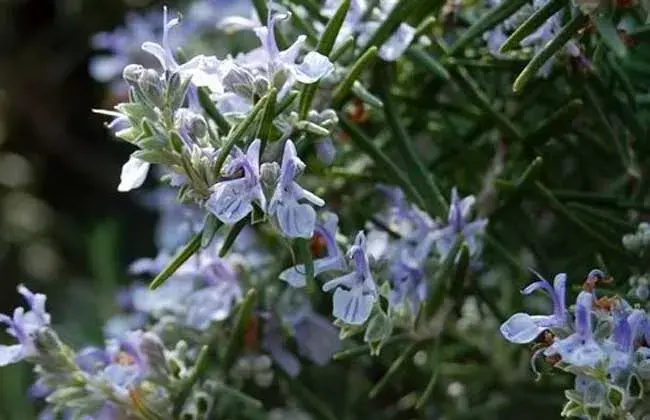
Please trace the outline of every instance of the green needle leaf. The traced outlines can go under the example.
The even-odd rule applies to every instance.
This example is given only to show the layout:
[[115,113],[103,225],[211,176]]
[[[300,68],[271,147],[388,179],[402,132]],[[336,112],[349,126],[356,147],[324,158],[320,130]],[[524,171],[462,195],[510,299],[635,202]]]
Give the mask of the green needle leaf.
[[[566,206],[584,214],[598,221],[602,226],[612,230],[620,229],[621,231],[626,232],[634,231],[636,227],[634,224],[628,222],[624,219],[616,217],[605,211],[590,206],[575,202],[569,202]],[[621,232],[616,232],[617,234],[621,234]]]
[[575,99],[570,101],[565,105],[553,113],[539,124],[530,134],[526,136],[526,142],[532,146],[539,146],[550,140],[559,133],[562,133],[565,127],[571,124],[583,105],[582,101],[578,99]]
[[260,409],[263,407],[263,403],[259,400],[235,388],[229,386],[223,383],[218,383],[216,392],[220,393],[233,399],[241,402],[254,408]]
[[393,363],[389,368],[385,375],[381,379],[371,390],[369,394],[369,398],[375,398],[401,368],[405,361],[412,357],[415,352],[417,348],[419,343],[413,343],[409,345]]
[[311,22],[301,16],[296,7],[292,4],[286,2],[285,7],[287,7],[291,13],[292,19],[296,28],[302,33],[306,35],[307,39],[310,44],[316,43],[318,39],[318,33],[315,31]]
[[356,126],[350,122],[345,115],[339,113],[340,125],[350,136],[352,142],[374,160],[377,167],[389,173],[386,177],[402,188],[412,201],[425,209],[424,202],[417,189],[399,167],[386,155]]
[[547,199],[549,203],[553,207],[569,221],[573,223],[578,228],[584,232],[589,237],[599,243],[604,247],[622,256],[628,256],[625,250],[624,250],[616,244],[608,240],[599,233],[594,230],[577,217],[574,213],[565,206],[555,197],[553,193],[540,183],[536,182],[535,184],[537,189],[543,197]]
[[[259,19],[265,26],[268,19],[269,14],[269,10],[267,6],[267,0],[253,0],[252,2]],[[276,25],[275,30],[275,36],[278,46],[282,51],[290,46],[284,35]]]
[[619,58],[623,59],[627,57],[628,51],[626,45],[624,44],[612,19],[611,14],[601,14],[596,17],[594,24],[598,31],[604,44]]
[[263,154],[267,142],[272,141],[273,125],[273,121],[276,115],[277,90],[275,88],[271,88],[269,95],[261,120],[259,128],[257,132],[257,138],[261,139],[260,155]]
[[567,0],[551,0],[538,10],[537,10],[517,28],[503,44],[500,48],[499,52],[503,53],[519,47],[522,40],[536,31],[540,27],[550,18],[567,4]]
[[412,184],[423,187],[419,191],[420,195],[425,199],[425,207],[432,216],[437,216],[442,217],[446,214],[448,207],[446,201],[425,165],[420,158],[417,151],[413,147],[412,142],[405,129],[401,124],[397,109],[389,92],[385,88],[381,95],[384,105],[385,117],[395,139],[397,148],[403,159],[406,167],[406,171]]
[[220,151],[215,164],[215,172],[219,175],[224,163],[230,152],[236,143],[243,138],[247,131],[256,119],[261,110],[265,108],[266,103],[270,96],[274,94],[275,89],[273,87],[264,97],[260,99],[247,116],[246,119],[239,123],[232,131]]
[[[347,15],[351,1],[349,0],[343,0],[334,15],[325,28],[316,48],[316,51],[326,56],[330,56],[336,40]],[[312,84],[303,86],[301,92],[299,110],[299,115],[300,119],[305,119],[311,107],[312,102],[318,87],[318,82]]]
[[466,243],[463,242],[459,251],[459,255],[454,276],[449,276],[449,283],[448,287],[451,296],[455,301],[460,302],[465,286],[465,281],[470,260],[469,248]]
[[297,238],[295,242],[301,261],[301,263],[305,265],[306,273],[306,279],[307,285],[314,285],[314,270],[313,257],[310,248],[309,244],[309,240],[302,238]]
[[504,132],[513,138],[513,140],[522,140],[523,136],[519,129],[515,126],[507,116],[495,109],[491,101],[485,92],[480,87],[476,81],[471,77],[465,68],[459,66],[454,70],[455,79],[459,86],[475,100],[477,106],[490,115]]
[[149,290],[154,290],[159,287],[170,277],[176,272],[178,268],[190,258],[194,254],[199,250],[202,242],[203,232],[200,232],[193,237],[189,242],[174,258],[152,281],[149,286]]
[[437,381],[438,374],[440,365],[440,345],[441,341],[440,340],[435,344],[431,356],[430,354],[432,369],[430,378],[425,389],[420,396],[415,406],[416,410],[422,409],[427,403],[430,399]]
[[432,73],[444,80],[449,80],[451,76],[441,63],[425,51],[422,47],[418,45],[414,45],[406,51],[406,56],[414,62],[420,65]]
[[555,38],[549,42],[536,54],[515,80],[513,87],[513,91],[517,93],[521,91],[526,84],[531,80],[551,57],[563,48],[570,39],[578,33],[589,20],[589,16],[583,14],[579,14],[573,18],[569,23],[562,28]]
[[349,73],[341,83],[335,90],[333,94],[332,107],[336,109],[340,108],[347,96],[354,82],[360,77],[362,73],[376,57],[378,53],[377,47],[370,47],[354,64]]
[[450,49],[450,55],[454,55],[470,43],[473,39],[491,29],[519,10],[529,0],[509,0],[501,2],[501,4],[484,15],[468,29],[463,34]]
[[344,22],[351,4],[351,0],[342,0],[339,7],[325,28],[317,46],[316,51],[326,56],[330,56],[341,28]]
[[637,107],[636,98],[636,93],[635,88],[632,82],[628,76],[622,68],[617,61],[615,57],[608,55],[607,60],[611,67],[613,76],[618,80],[622,89],[625,94],[630,105],[635,112]]
[[220,112],[216,107],[214,103],[210,97],[209,91],[204,86],[198,89],[199,102],[208,115],[216,124],[222,134],[228,134],[230,129],[230,124],[224,116]]
[[338,420],[339,418],[334,414],[326,403],[322,401],[310,390],[303,385],[298,380],[287,377],[287,383],[292,395],[300,402],[303,407],[311,412],[317,419],[324,420]]
[[[338,352],[333,355],[333,360],[342,360],[370,353],[371,349],[370,344],[365,344]],[[411,340],[411,337],[407,334],[398,334],[392,336],[384,341],[382,347],[385,348],[390,345],[395,344],[402,343]]]
[[232,226],[227,234],[223,244],[219,252],[219,257],[222,258],[226,256],[238,236],[244,228],[249,222],[249,218],[245,217],[239,221]]
[[235,320],[233,330],[222,361],[223,372],[228,372],[235,361],[241,347],[244,335],[249,323],[250,318],[255,308],[257,300],[257,293],[255,289],[249,289],[243,301],[240,305]]
[[209,357],[210,349],[214,344],[214,339],[210,344],[202,346],[196,359],[196,363],[192,369],[190,375],[181,383],[180,388],[175,399],[174,409],[173,413],[175,418],[179,415],[190,393],[192,388],[209,364]]
[[646,139],[646,130],[637,117],[630,105],[619,99],[598,74],[592,74],[587,84],[593,86],[603,99],[606,107],[611,113],[616,114],[630,132],[638,139]]
[[201,248],[206,248],[211,242],[215,235],[217,231],[223,224],[217,217],[210,213],[209,213],[204,224],[204,228],[202,233],[201,244]]
[[406,21],[408,17],[414,9],[418,2],[417,0],[402,0],[404,1],[399,1],[379,27],[373,34],[363,48],[367,52],[369,49],[374,47],[379,48],[388,40],[401,23]]
[[451,275],[457,256],[463,243],[462,239],[458,239],[454,244],[438,269],[435,275],[429,299],[426,302],[426,308],[425,306],[426,315],[430,316],[434,314],[448,293],[448,286],[449,282],[447,280]]

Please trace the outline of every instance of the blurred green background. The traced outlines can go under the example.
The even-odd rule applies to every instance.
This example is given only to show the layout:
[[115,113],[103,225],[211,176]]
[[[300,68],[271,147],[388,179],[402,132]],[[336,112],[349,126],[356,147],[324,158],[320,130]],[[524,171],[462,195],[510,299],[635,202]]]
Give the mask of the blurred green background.
[[[88,75],[88,61],[93,53],[88,39],[98,31],[109,30],[122,23],[126,9],[148,8],[156,3],[147,1],[87,0],[0,0],[0,312],[9,313],[22,302],[15,290],[17,284],[25,282],[30,288],[47,294],[54,321],[65,339],[76,345],[88,340],[101,342],[101,319],[112,310],[115,285],[126,281],[123,268],[135,257],[155,253],[152,236],[156,214],[138,205],[134,196],[116,192],[121,165],[128,158],[129,146],[111,139],[103,124],[105,119],[91,112],[91,108],[110,107],[113,100],[106,86],[97,83]],[[33,405],[26,392],[31,380],[28,365],[18,365],[0,370],[0,420],[22,420],[36,418],[35,412],[24,412]],[[0,340],[8,339],[3,333]]]

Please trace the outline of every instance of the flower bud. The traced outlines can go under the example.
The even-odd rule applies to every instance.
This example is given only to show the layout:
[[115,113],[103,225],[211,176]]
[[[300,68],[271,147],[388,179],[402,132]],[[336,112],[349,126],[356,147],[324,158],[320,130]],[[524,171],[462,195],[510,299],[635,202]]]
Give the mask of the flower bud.
[[268,388],[272,384],[274,377],[274,372],[271,370],[267,370],[265,371],[260,373],[256,373],[254,377],[254,381],[259,387],[264,388]]
[[130,85],[138,83],[139,79],[141,75],[144,70],[144,66],[137,64],[128,64],[124,69],[122,75],[124,80]]
[[181,107],[185,101],[185,97],[189,88],[189,83],[183,81],[180,73],[174,72],[167,72],[168,77],[167,84],[167,95],[168,101],[169,106],[173,109],[177,109]]
[[238,66],[233,66],[224,77],[222,82],[223,82],[224,87],[227,91],[231,91],[243,97],[250,98],[254,95],[256,88],[255,80],[250,72],[243,68]]
[[268,92],[269,88],[269,82],[266,78],[259,76],[257,77],[256,77],[253,84],[254,89],[254,93],[260,96],[262,96]]
[[280,166],[275,162],[266,162],[261,165],[260,170],[261,181],[266,187],[271,188],[276,184],[280,173]]
[[201,391],[196,391],[193,396],[195,403],[196,408],[199,414],[205,415],[211,410],[213,403],[214,399],[207,392]]
[[185,420],[194,420],[199,418],[199,415],[195,406],[193,405],[189,405],[183,409],[179,418]]
[[169,371],[164,352],[165,349],[161,340],[154,334],[146,331],[142,336],[140,344],[140,349],[147,359],[149,366],[155,371],[161,374],[166,375]]
[[58,336],[55,331],[48,327],[43,327],[36,332],[35,341],[35,346],[37,350],[40,354],[48,355],[63,354],[67,349]]
[[264,371],[270,369],[272,365],[272,361],[269,356],[265,355],[262,355],[254,359],[253,365],[253,369],[256,371]]
[[317,156],[320,161],[327,166],[330,166],[333,162],[336,156],[337,151],[335,146],[332,141],[331,137],[325,137],[315,142],[316,147]]
[[144,95],[146,100],[152,105],[156,107],[162,108],[164,104],[163,97],[163,90],[162,83],[158,74],[154,69],[147,69],[142,71],[138,79],[138,86]]
[[65,405],[70,402],[74,401],[78,401],[88,394],[87,393],[86,389],[82,387],[76,387],[68,387],[60,388],[55,391],[46,398],[47,402],[54,405]]
[[193,137],[199,139],[204,137],[207,133],[207,124],[205,120],[202,116],[196,114],[191,117],[188,123],[188,129]]

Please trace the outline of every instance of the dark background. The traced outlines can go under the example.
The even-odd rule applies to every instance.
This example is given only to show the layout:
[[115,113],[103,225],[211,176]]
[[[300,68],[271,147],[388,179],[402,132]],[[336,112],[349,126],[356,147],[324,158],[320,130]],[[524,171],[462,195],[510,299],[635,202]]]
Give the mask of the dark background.
[[[129,146],[112,139],[103,125],[105,118],[90,111],[94,108],[110,108],[113,102],[108,87],[97,83],[88,75],[88,61],[93,53],[89,40],[94,33],[111,29],[121,24],[126,10],[152,6],[152,2],[140,1],[135,2],[87,0],[0,0],[0,312],[9,313],[22,301],[16,290],[16,284],[26,283],[32,290],[47,293],[54,322],[60,324],[64,338],[79,341],[82,336],[100,340],[99,320],[110,310],[116,284],[128,281],[123,277],[124,267],[135,257],[153,255],[152,230],[157,216],[137,203],[137,195],[120,193],[116,190],[122,165],[130,154]],[[26,407],[20,402],[28,385],[28,367],[21,365],[0,371],[0,419],[35,418],[30,414],[16,414],[11,407]],[[106,301],[99,303],[97,295]]]

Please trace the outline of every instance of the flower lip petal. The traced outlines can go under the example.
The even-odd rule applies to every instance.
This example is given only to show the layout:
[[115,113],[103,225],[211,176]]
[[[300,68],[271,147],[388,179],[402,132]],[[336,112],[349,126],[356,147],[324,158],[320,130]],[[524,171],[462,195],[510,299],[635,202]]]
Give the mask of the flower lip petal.
[[312,207],[306,204],[300,204],[295,201],[288,201],[285,203],[278,205],[276,212],[277,217],[280,228],[288,237],[295,238],[302,238],[309,239],[313,234],[316,218],[316,212]]
[[504,338],[509,341],[516,344],[523,344],[533,342],[547,327],[540,325],[551,320],[551,316],[534,316],[524,313],[516,313],[501,325],[500,331]]
[[144,161],[135,157],[131,156],[127,162],[123,165],[120,178],[120,183],[118,186],[118,191],[123,192],[127,192],[141,186],[144,182],[149,171],[150,163]]
[[333,315],[344,322],[351,325],[362,325],[369,317],[375,300],[374,296],[360,293],[358,290],[346,290],[339,288],[334,292],[333,303]]
[[301,64],[293,67],[293,73],[298,81],[305,84],[312,84],[326,77],[332,73],[334,69],[334,66],[326,56],[313,51],[307,54]]

